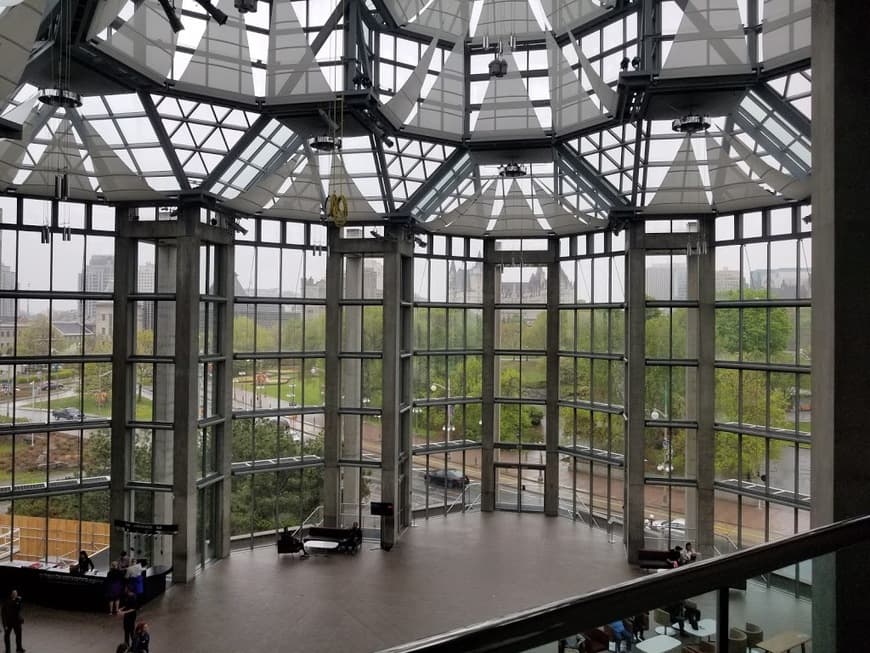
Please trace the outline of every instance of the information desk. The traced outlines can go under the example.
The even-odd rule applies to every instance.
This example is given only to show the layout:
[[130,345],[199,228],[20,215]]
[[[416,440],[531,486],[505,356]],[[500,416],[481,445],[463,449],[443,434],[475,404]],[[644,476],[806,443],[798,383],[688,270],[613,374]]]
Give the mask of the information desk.
[[[60,567],[38,563],[13,562],[0,565],[0,591],[4,597],[13,589],[18,590],[26,606],[27,602],[60,609],[96,611],[104,612],[108,611],[108,601],[106,597],[106,573],[102,571],[90,572],[85,575],[70,574],[68,567]],[[144,593],[140,598],[140,605],[163,593],[166,588],[166,577],[172,567],[158,566],[145,569]]]

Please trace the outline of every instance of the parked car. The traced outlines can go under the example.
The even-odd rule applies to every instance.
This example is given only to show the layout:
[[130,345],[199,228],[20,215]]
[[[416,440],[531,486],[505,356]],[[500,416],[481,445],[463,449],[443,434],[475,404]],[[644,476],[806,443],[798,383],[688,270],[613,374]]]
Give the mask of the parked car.
[[431,469],[423,476],[431,483],[445,486],[449,488],[461,488],[469,484],[470,480],[467,475],[462,474],[458,469]]
[[56,390],[60,390],[64,388],[63,384],[56,382],[52,381],[50,382],[44,382],[40,387],[40,391]]
[[680,518],[669,520],[661,520],[653,522],[652,529],[660,531],[669,531],[674,535],[686,534],[686,526],[685,519]]
[[51,410],[53,417],[58,420],[81,420],[83,416],[82,412],[78,409],[73,407],[65,407]]

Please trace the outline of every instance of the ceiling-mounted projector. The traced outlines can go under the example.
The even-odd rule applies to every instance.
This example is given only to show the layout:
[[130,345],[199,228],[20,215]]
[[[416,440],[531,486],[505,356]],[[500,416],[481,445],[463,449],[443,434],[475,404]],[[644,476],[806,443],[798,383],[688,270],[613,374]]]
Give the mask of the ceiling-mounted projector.
[[673,131],[682,133],[691,134],[700,131],[709,129],[711,124],[708,117],[699,115],[687,115],[673,120],[672,125]]

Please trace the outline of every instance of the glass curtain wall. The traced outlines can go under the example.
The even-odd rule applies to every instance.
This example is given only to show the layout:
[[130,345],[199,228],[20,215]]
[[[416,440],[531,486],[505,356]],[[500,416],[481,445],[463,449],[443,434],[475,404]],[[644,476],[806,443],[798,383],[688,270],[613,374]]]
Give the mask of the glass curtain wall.
[[481,476],[483,313],[483,244],[481,240],[457,237],[431,236],[427,242],[420,240],[415,251],[413,300],[414,346],[412,425],[411,442],[413,455],[412,494],[413,510],[423,512],[471,508],[479,505]]
[[546,253],[548,240],[496,241],[496,252],[501,254],[495,267],[494,395],[495,501],[497,509],[543,511],[544,498],[545,444],[546,373],[548,265],[528,262],[525,257],[533,258],[532,252]]
[[[340,313],[341,317],[340,340],[339,462],[340,468],[340,513],[338,526],[349,527],[354,521],[366,528],[378,528],[380,521],[370,515],[369,502],[381,500],[382,424],[383,395],[384,263],[382,256],[368,254],[342,256]],[[341,236],[348,239],[363,238],[363,230],[359,228],[346,228]]]
[[807,205],[723,216],[716,219],[715,448],[715,526],[720,546],[726,551],[790,535],[809,528],[812,395],[810,390],[811,350],[811,208]]
[[252,546],[257,535],[299,525],[320,505],[323,482],[323,456],[326,265],[326,229],[322,226],[263,219],[245,220],[246,234],[237,234],[235,250],[235,298],[233,322],[233,396],[231,532],[236,546]]
[[622,519],[625,463],[624,449],[625,443],[625,238],[623,234],[603,233],[565,238],[560,240],[559,373],[559,497],[560,513],[603,527],[612,519]]
[[0,560],[59,562],[75,560],[82,549],[94,556],[109,546],[110,429],[112,380],[111,374],[114,262],[114,209],[77,203],[5,197],[0,198],[0,452]]
[[646,221],[646,234],[685,234],[687,245],[679,249],[647,250],[645,261],[645,308],[644,469],[644,508],[646,516],[647,540],[661,539],[670,546],[697,539],[697,456],[699,383],[698,378],[698,345],[701,334],[699,323],[699,257],[706,254],[697,240],[698,222],[684,220]]

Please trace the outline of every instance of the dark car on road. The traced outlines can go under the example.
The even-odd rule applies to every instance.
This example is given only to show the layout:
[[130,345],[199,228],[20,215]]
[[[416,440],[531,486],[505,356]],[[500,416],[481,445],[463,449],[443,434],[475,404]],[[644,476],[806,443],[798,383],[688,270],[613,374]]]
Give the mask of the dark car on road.
[[55,390],[59,390],[64,388],[63,384],[57,382],[51,381],[53,382],[45,382],[40,386],[40,390],[42,391]]
[[424,476],[430,483],[444,485],[449,488],[462,488],[470,483],[470,479],[460,471],[455,469],[430,469]]
[[78,409],[73,407],[65,407],[51,410],[53,417],[58,420],[81,420],[83,416],[82,412]]

